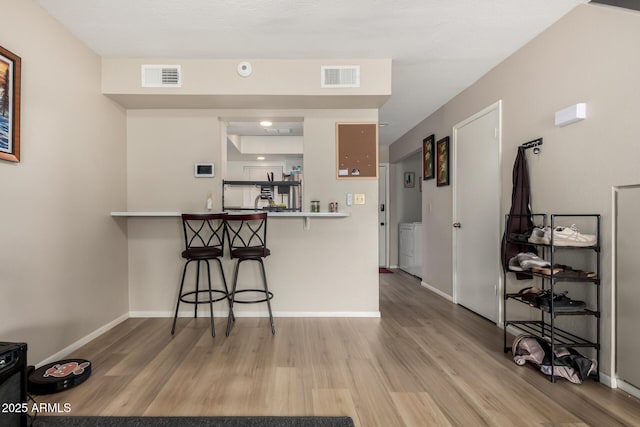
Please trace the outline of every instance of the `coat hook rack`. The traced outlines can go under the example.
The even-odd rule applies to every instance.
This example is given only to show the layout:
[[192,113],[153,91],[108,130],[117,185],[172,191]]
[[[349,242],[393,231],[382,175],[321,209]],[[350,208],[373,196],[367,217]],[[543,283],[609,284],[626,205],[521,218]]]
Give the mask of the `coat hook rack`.
[[520,145],[521,148],[525,149],[534,148],[533,153],[535,154],[539,154],[540,150],[539,145],[540,147],[543,143],[543,138],[540,138],[533,140]]

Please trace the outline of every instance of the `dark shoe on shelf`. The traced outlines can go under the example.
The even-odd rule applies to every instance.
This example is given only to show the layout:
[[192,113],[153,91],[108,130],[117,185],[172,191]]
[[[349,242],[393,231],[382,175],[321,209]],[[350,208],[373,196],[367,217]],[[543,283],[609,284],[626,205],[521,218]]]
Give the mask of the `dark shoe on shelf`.
[[535,287],[527,287],[522,289],[518,292],[518,296],[523,300],[531,302],[536,296],[540,295],[543,291],[542,289]]
[[554,276],[558,278],[567,279],[591,279],[596,277],[596,273],[591,271],[587,272],[580,270],[567,269],[556,273],[554,271]]
[[[574,300],[570,299],[564,294],[562,294],[553,296],[553,306],[554,312],[572,312],[585,310],[586,304],[584,301]],[[538,307],[546,311],[551,311],[551,299],[550,294],[543,297],[545,298],[540,298]]]

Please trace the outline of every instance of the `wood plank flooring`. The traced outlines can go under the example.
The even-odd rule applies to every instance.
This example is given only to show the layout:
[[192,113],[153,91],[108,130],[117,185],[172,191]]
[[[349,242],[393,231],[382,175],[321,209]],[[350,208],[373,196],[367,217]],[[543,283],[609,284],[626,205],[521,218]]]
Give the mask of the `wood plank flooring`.
[[272,337],[267,318],[239,318],[229,338],[224,337],[225,319],[216,319],[217,337],[211,338],[208,318],[179,319],[176,335],[170,335],[171,319],[129,319],[69,356],[92,360],[94,372],[88,381],[76,388],[55,395],[35,396],[38,402],[71,403],[71,415],[347,415],[359,426],[625,426],[640,425],[640,401],[619,390],[613,390],[591,381],[579,386],[562,380],[554,385],[532,367],[518,367],[502,349],[502,331],[493,324],[421,287],[417,279],[402,272],[380,275],[380,308],[383,318],[276,318],[276,335]]

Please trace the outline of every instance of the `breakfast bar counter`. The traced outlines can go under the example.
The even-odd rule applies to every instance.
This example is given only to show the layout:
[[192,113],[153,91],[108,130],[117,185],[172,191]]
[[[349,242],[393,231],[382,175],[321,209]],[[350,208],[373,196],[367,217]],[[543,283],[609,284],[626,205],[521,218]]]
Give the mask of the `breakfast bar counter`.
[[[370,256],[363,259],[362,254],[377,246],[377,234],[371,233],[364,238],[358,237],[361,229],[371,229],[376,225],[377,215],[370,215],[365,219],[357,206],[352,212],[268,212],[267,246],[272,254],[264,260],[268,277],[269,289],[276,296],[271,300],[274,317],[379,317],[378,304],[378,273],[377,258]],[[134,209],[110,212],[111,219],[119,223],[128,240],[128,268],[130,317],[172,317],[181,278],[183,260],[180,255],[184,249],[184,238],[180,212],[173,210]],[[239,284],[249,289],[261,283],[261,274],[257,265],[248,264],[240,273]],[[236,316],[262,317],[268,315],[265,307],[249,305],[234,307]],[[234,263],[226,250],[222,262],[227,278],[233,277]],[[218,301],[214,308],[216,316],[226,316],[228,307]],[[193,308],[180,308],[182,316],[193,317]],[[185,283],[195,283],[195,271],[189,271]],[[208,319],[208,307],[203,306],[201,316]],[[217,272],[212,271],[214,283],[220,281]],[[230,211],[229,215],[246,213],[251,211]]]

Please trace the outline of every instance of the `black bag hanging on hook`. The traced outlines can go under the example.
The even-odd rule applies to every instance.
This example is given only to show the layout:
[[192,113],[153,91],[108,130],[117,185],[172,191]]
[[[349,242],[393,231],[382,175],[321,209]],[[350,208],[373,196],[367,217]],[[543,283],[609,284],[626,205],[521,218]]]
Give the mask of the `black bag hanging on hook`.
[[[537,253],[534,247],[524,244],[511,243],[508,238],[512,234],[522,234],[530,232],[534,225],[531,217],[530,198],[530,185],[525,150],[542,144],[541,138],[518,147],[518,151],[514,165],[512,176],[513,187],[512,192],[512,202],[509,214],[509,220],[506,225],[502,241],[502,264],[505,271],[509,271],[509,260],[521,252],[530,252]],[[516,273],[516,278],[520,280],[528,279],[532,276],[521,273]]]

